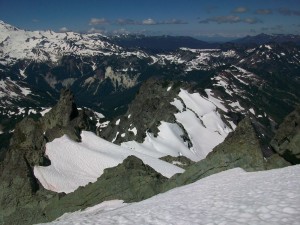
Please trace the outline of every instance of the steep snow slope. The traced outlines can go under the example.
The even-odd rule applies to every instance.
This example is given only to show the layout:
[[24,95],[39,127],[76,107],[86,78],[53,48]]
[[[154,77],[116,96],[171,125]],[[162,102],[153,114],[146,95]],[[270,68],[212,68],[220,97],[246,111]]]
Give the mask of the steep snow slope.
[[157,195],[141,202],[126,205],[117,200],[106,202],[86,210],[65,215],[50,224],[149,224],[230,224],[234,225],[245,224],[261,225],[266,224],[300,224],[300,192],[299,188],[300,182],[300,165],[268,171],[246,173],[242,169],[238,168],[216,174],[198,181],[192,184],[177,188],[162,194]]
[[[189,93],[182,88],[177,98],[171,103],[178,108],[179,112],[175,114],[175,116],[177,123],[169,123],[162,121],[160,126],[158,128],[160,131],[156,137],[149,133],[146,134],[146,137],[144,142],[140,144],[135,141],[131,141],[122,143],[121,146],[131,149],[144,152],[155,157],[161,157],[166,155],[170,155],[174,156],[183,155],[195,161],[198,161],[205,158],[208,153],[217,145],[222,142],[225,138],[233,129],[227,126],[223,121],[217,110],[221,110],[226,111],[226,107],[222,105],[221,101],[209,95],[211,98],[206,98],[197,93]],[[186,142],[182,137],[184,134],[183,127],[189,138],[191,143]],[[188,145],[192,143],[192,147]]]
[[91,132],[82,131],[82,142],[79,143],[71,140],[66,135],[51,142],[46,144],[46,154],[51,161],[51,165],[47,167],[35,166],[34,169],[34,173],[37,178],[45,188],[52,191],[69,193],[74,191],[80,186],[84,186],[90,182],[95,182],[101,175],[105,168],[113,167],[119,164],[129,155],[134,155],[143,160],[144,163],[147,164],[166,177],[170,177],[176,173],[182,173],[184,170],[171,164],[145,154],[139,153],[135,151],[124,148],[104,140],[100,138]]

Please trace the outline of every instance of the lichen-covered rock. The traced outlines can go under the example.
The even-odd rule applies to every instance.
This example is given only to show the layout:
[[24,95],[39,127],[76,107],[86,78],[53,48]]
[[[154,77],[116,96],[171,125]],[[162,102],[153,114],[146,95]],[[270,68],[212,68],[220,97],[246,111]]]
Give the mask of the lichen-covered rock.
[[287,161],[291,163],[292,164],[299,164],[300,162],[300,107],[298,106],[292,113],[287,116],[277,130],[275,135],[271,142],[271,145],[273,149]]
[[244,118],[238,125],[235,131],[229,134],[224,141],[224,142],[215,147],[212,152],[208,154],[206,158],[200,161],[189,166],[184,173],[173,176],[164,186],[165,191],[176,187],[194,182],[200,179],[213,174],[226,170],[237,167],[241,167],[247,171],[252,171],[263,170],[264,166],[263,157],[260,145],[259,140],[249,118]]
[[292,164],[288,162],[278,154],[273,154],[273,155],[267,158],[265,162],[265,169],[269,170],[272,169],[282,168],[288,166],[289,166]]
[[188,158],[184,156],[178,156],[176,157],[168,155],[166,156],[164,156],[160,158],[161,160],[165,161],[182,168],[184,169],[188,167],[194,163],[195,163],[195,162]]

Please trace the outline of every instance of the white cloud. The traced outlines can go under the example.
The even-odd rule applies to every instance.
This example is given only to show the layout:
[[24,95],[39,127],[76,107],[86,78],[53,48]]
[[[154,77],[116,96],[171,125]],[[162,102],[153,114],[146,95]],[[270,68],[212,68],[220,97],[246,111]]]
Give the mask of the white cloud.
[[136,24],[149,25],[156,25],[171,24],[187,24],[188,22],[178,19],[174,19],[161,21],[156,21],[150,18],[148,19],[146,19],[142,21],[142,23],[137,22]]
[[248,11],[249,10],[245,7],[241,6],[242,7],[238,7],[233,10],[234,13],[244,13]]
[[90,25],[95,25],[93,26],[98,25],[102,25],[110,23],[109,22],[107,19],[103,18],[91,18],[89,24]]
[[157,22],[150,18],[148,19],[146,19],[142,21],[142,24],[145,25],[156,25],[157,23]]
[[242,23],[253,24],[262,23],[262,21],[256,18],[242,18],[238,16],[234,15],[229,15],[225,16],[220,16],[208,18],[204,20],[199,21],[199,23],[207,23],[214,22],[219,24],[228,23]]
[[68,32],[70,30],[66,27],[62,27],[58,30],[61,32]]
[[255,12],[255,14],[264,15],[269,15],[273,13],[271,9],[257,9]]
[[115,30],[114,31],[113,29],[112,34],[116,34],[114,35],[119,34],[129,34],[131,33],[127,30],[123,28]]
[[86,32],[91,33],[99,33],[103,34],[107,32],[105,30],[97,29],[93,27]]

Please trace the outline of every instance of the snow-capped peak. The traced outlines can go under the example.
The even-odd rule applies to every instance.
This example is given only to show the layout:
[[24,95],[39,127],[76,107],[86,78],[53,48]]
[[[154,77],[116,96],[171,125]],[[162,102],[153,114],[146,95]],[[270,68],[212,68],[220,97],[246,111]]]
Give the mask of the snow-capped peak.
[[2,46],[0,48],[0,57],[2,60],[0,63],[5,65],[14,63],[18,60],[26,59],[36,61],[47,61],[56,62],[64,55],[78,55],[82,56],[101,55],[110,55],[118,52],[121,48],[108,42],[104,36],[100,34],[83,34],[72,32],[58,33],[51,30],[43,31],[27,31],[19,29],[0,21],[0,42]]

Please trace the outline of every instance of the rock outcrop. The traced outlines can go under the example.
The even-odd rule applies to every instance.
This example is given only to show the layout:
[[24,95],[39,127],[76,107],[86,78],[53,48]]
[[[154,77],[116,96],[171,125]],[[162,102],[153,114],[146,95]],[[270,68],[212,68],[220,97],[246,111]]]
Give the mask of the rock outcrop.
[[21,122],[16,125],[15,130],[10,142],[9,148],[4,159],[0,164],[0,223],[17,224],[30,224],[40,211],[49,199],[57,194],[45,190],[34,176],[33,169],[35,165],[47,166],[51,163],[44,154],[45,152],[45,144],[49,141],[66,134],[76,141],[80,140],[80,129],[92,130],[94,125],[89,120],[84,110],[78,111],[74,101],[74,95],[68,90],[62,90],[59,102],[45,116],[35,120],[32,118],[24,118]]
[[[158,127],[161,121],[173,123],[176,121],[174,114],[179,111],[174,105],[170,104],[178,94],[180,90],[180,86],[175,84],[174,82],[166,82],[162,83],[162,81],[158,79],[150,79],[142,84],[137,95],[130,105],[126,114],[113,120],[100,134],[100,136],[109,141],[114,140],[114,143],[118,144],[124,142],[134,140],[138,142],[143,142],[147,132],[153,133],[155,136],[159,132]],[[126,135],[121,136],[122,133]]]
[[298,106],[292,113],[287,116],[279,127],[274,137],[271,142],[271,145],[273,149],[287,161],[291,163],[292,164],[299,164],[300,162],[300,106]]
[[188,158],[184,156],[178,156],[176,157],[168,155],[166,156],[164,156],[160,158],[161,160],[165,161],[182,168],[185,169],[187,168],[194,163],[195,163],[195,162]]
[[238,125],[235,131],[229,134],[224,141],[224,142],[214,148],[212,152],[208,154],[206,158],[188,167],[184,173],[178,175],[174,175],[164,186],[164,190],[168,190],[176,187],[194,182],[200,179],[210,175],[236,167],[240,167],[247,171],[255,171],[264,169],[264,161],[260,145],[259,140],[249,118],[245,117]]
[[95,183],[91,183],[84,187],[80,188],[69,194],[60,198],[58,197],[52,200],[43,212],[47,220],[52,220],[66,212],[70,212],[86,208],[100,203],[104,201],[116,199],[121,199],[127,202],[136,202],[150,197],[161,192],[162,183],[166,182],[168,180],[149,166],[144,164],[142,160],[134,156],[129,156],[120,164],[116,167],[105,169],[103,174]]

